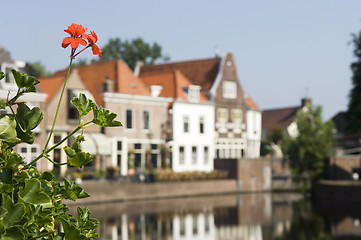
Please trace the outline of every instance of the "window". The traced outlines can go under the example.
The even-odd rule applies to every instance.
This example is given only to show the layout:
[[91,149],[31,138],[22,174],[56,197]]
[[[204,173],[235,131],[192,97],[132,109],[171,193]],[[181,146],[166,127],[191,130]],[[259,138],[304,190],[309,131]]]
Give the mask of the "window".
[[236,133],[240,133],[241,131],[242,125],[241,127],[242,122],[242,118],[243,118],[242,114],[242,110],[240,109],[232,109],[231,113],[231,117],[233,125],[233,131]]
[[77,109],[70,101],[75,97],[78,97],[74,94],[76,93],[70,89],[68,89],[68,121],[73,123],[77,123],[79,118],[79,113]]
[[179,149],[179,164],[184,164],[185,159],[184,152],[184,146],[180,146]]
[[194,146],[192,148],[192,162],[193,164],[197,164],[197,148],[198,147]]
[[149,130],[150,128],[150,114],[148,110],[144,110],[143,113],[143,129],[145,130]]
[[184,216],[180,216],[180,236],[185,236],[185,230],[186,226],[185,222],[185,218]]
[[188,98],[190,102],[199,102],[200,96],[200,86],[192,85],[191,84],[188,88]]
[[199,122],[199,130],[200,134],[203,134],[204,132],[204,118],[202,117],[200,117]]
[[193,224],[192,229],[193,235],[197,235],[198,233],[198,225],[197,216],[193,216],[193,220],[192,218],[193,222],[192,220]]
[[208,164],[209,158],[209,149],[206,145],[204,148],[204,163],[207,164]]
[[28,163],[35,159],[40,153],[40,146],[37,144],[30,145],[28,144],[20,144],[20,155],[24,158],[26,163]]
[[189,118],[190,117],[187,116],[183,117],[183,129],[185,133],[188,133],[189,131]]
[[6,67],[5,70],[5,82],[8,83],[15,83],[15,79],[11,71],[11,68],[10,67]]
[[217,111],[217,121],[220,122],[227,122],[228,120],[228,110],[225,108],[218,108]]
[[236,82],[228,81],[224,81],[222,85],[223,95],[224,98],[232,99],[236,99],[237,97],[237,86]]
[[54,143],[55,144],[56,144],[60,142],[61,140],[61,135],[54,135],[54,141],[53,139]]
[[126,112],[126,128],[128,129],[132,129],[133,127],[133,111],[131,109],[127,109]]
[[232,122],[237,123],[241,123],[242,121],[242,113],[241,109],[232,109],[231,116]]
[[117,141],[117,149],[116,153],[117,163],[116,163],[118,167],[121,167],[122,155],[122,141]]

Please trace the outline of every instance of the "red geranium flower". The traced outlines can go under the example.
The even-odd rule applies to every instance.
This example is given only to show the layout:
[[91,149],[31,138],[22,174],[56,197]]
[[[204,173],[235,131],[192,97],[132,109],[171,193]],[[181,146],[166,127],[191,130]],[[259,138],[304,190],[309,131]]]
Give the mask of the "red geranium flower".
[[94,31],[90,31],[91,35],[89,35],[88,34],[87,39],[89,43],[89,47],[90,45],[92,49],[94,55],[99,55],[99,57],[102,57],[102,52],[96,44],[96,43],[98,40],[98,38],[95,32]]
[[85,33],[87,29],[88,28],[84,27],[81,25],[73,23],[71,26],[68,26],[68,29],[63,30],[69,34],[70,34],[70,37],[64,38],[62,43],[62,47],[65,48],[69,46],[70,44],[73,49],[76,49],[79,45],[80,44],[84,46],[87,44],[85,40],[83,40],[88,38],[88,35],[86,34]]

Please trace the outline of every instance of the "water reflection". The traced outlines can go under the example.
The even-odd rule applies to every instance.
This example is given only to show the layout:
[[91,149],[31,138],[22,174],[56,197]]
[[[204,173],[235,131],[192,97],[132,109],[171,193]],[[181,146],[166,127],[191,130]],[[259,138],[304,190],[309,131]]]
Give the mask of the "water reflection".
[[298,194],[268,194],[251,194],[197,197],[177,199],[168,199],[101,204],[88,206],[92,212],[92,216],[101,220],[99,231],[102,240],[129,240],[138,239],[142,240],[153,239],[186,240],[205,239],[230,240],[234,239],[241,240],[262,240],[279,238],[283,236],[291,230],[291,222],[293,214],[293,204],[303,198]]

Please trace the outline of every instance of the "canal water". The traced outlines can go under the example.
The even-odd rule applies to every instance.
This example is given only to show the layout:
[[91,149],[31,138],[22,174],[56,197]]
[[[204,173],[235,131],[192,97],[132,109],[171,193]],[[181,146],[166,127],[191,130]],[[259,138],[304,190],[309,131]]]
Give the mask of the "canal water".
[[93,216],[100,220],[99,234],[101,240],[146,240],[150,239],[161,240],[241,240],[299,240],[326,240],[330,239],[345,240],[361,239],[361,207],[357,204],[334,202],[330,200],[313,200],[296,193],[254,193],[247,194],[198,197],[154,200],[111,203],[87,206],[91,211]]

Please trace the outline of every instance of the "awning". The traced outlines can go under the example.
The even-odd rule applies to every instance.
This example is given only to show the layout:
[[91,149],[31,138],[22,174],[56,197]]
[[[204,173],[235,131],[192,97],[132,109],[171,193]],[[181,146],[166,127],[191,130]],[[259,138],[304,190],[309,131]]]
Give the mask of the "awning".
[[84,134],[85,141],[80,144],[81,149],[85,152],[89,152],[92,155],[111,155],[112,151],[112,142],[111,138],[108,137],[101,133],[84,133],[83,136]]

